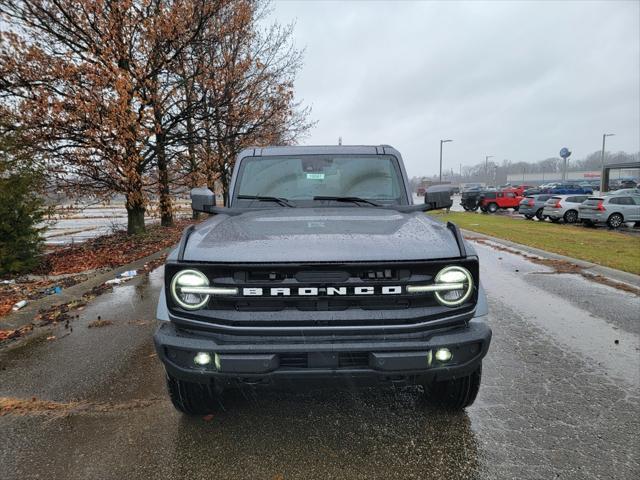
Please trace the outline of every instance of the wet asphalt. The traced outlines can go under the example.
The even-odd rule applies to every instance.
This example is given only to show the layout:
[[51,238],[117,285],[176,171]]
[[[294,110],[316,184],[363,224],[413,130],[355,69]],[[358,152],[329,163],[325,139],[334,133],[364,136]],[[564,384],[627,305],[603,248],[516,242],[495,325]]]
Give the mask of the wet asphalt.
[[[425,406],[419,387],[354,388],[348,385],[313,385],[302,388],[263,389],[224,395],[224,410],[207,419],[183,417],[173,409],[165,393],[163,372],[151,342],[161,269],[98,298],[72,323],[73,332],[61,327],[51,333],[56,339],[33,341],[16,350],[0,352],[0,397],[48,400],[54,402],[81,402],[79,406],[55,413],[37,410],[25,415],[0,416],[0,479],[223,479],[430,478],[453,479],[634,479],[640,477],[640,298],[569,274],[556,274],[517,255],[478,245],[494,337],[483,371],[483,383],[476,403],[463,413],[448,413]],[[114,323],[101,328],[87,328],[99,316]]]

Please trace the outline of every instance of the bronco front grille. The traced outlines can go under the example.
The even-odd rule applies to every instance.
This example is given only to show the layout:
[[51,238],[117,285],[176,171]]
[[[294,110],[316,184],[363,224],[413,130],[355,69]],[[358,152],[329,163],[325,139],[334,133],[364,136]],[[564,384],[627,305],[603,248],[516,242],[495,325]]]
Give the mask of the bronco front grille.
[[297,264],[239,265],[221,264],[166,264],[165,281],[167,291],[173,275],[183,268],[197,269],[207,275],[211,285],[238,288],[238,295],[211,297],[206,307],[196,311],[185,311],[174,303],[169,293],[166,297],[170,310],[180,317],[209,322],[228,327],[262,328],[271,327],[289,328],[370,326],[383,329],[387,326],[409,327],[428,321],[473,311],[477,297],[477,290],[464,305],[453,309],[440,305],[431,294],[408,294],[405,289],[406,285],[430,283],[441,269],[450,265],[462,265],[470,271],[478,285],[478,264],[475,256],[462,259],[421,262],[407,262],[367,264]]

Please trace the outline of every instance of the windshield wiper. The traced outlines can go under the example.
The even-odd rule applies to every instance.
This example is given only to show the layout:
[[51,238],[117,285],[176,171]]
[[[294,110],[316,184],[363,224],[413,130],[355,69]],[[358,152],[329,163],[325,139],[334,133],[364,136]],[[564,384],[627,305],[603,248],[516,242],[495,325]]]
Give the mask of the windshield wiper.
[[282,206],[291,207],[296,207],[291,203],[290,203],[288,199],[280,197],[265,196],[253,195],[238,195],[236,199],[255,200],[260,201],[273,202],[277,203]]
[[383,206],[379,204],[363,198],[350,196],[314,196],[312,200],[327,201],[347,202],[352,203],[363,203],[368,204],[372,206],[378,207]]

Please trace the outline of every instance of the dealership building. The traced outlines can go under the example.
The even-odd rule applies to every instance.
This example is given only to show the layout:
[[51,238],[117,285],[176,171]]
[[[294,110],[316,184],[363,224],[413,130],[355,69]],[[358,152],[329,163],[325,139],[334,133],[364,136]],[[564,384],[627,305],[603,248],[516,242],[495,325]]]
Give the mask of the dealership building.
[[[507,175],[507,182],[511,184],[539,184],[556,181],[562,181],[562,172],[515,173]],[[600,180],[601,170],[593,170],[591,171],[568,171],[566,182],[572,182],[596,181]],[[640,168],[628,168],[611,171],[610,180],[621,179],[619,180],[632,179],[637,181],[640,176]]]

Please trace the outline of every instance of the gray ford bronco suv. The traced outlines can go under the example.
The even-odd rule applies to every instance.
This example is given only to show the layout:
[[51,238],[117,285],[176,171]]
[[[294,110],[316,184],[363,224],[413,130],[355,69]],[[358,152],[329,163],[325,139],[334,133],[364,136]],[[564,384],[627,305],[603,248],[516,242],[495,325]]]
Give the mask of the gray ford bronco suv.
[[270,147],[244,150],[238,157],[230,184],[228,207],[216,207],[214,194],[207,189],[194,189],[191,194],[193,210],[215,214],[203,222],[186,229],[177,248],[168,256],[157,312],[159,326],[154,337],[157,352],[166,370],[169,394],[175,407],[186,414],[205,414],[215,409],[225,388],[266,385],[282,380],[296,382],[305,379],[359,380],[423,385],[427,401],[446,408],[461,409],[474,402],[480,385],[482,360],[489,347],[492,332],[487,324],[487,301],[480,283],[478,256],[453,223],[442,224],[423,213],[427,210],[452,206],[449,192],[433,188],[426,191],[425,204],[414,205],[401,155],[392,146],[377,146]]

